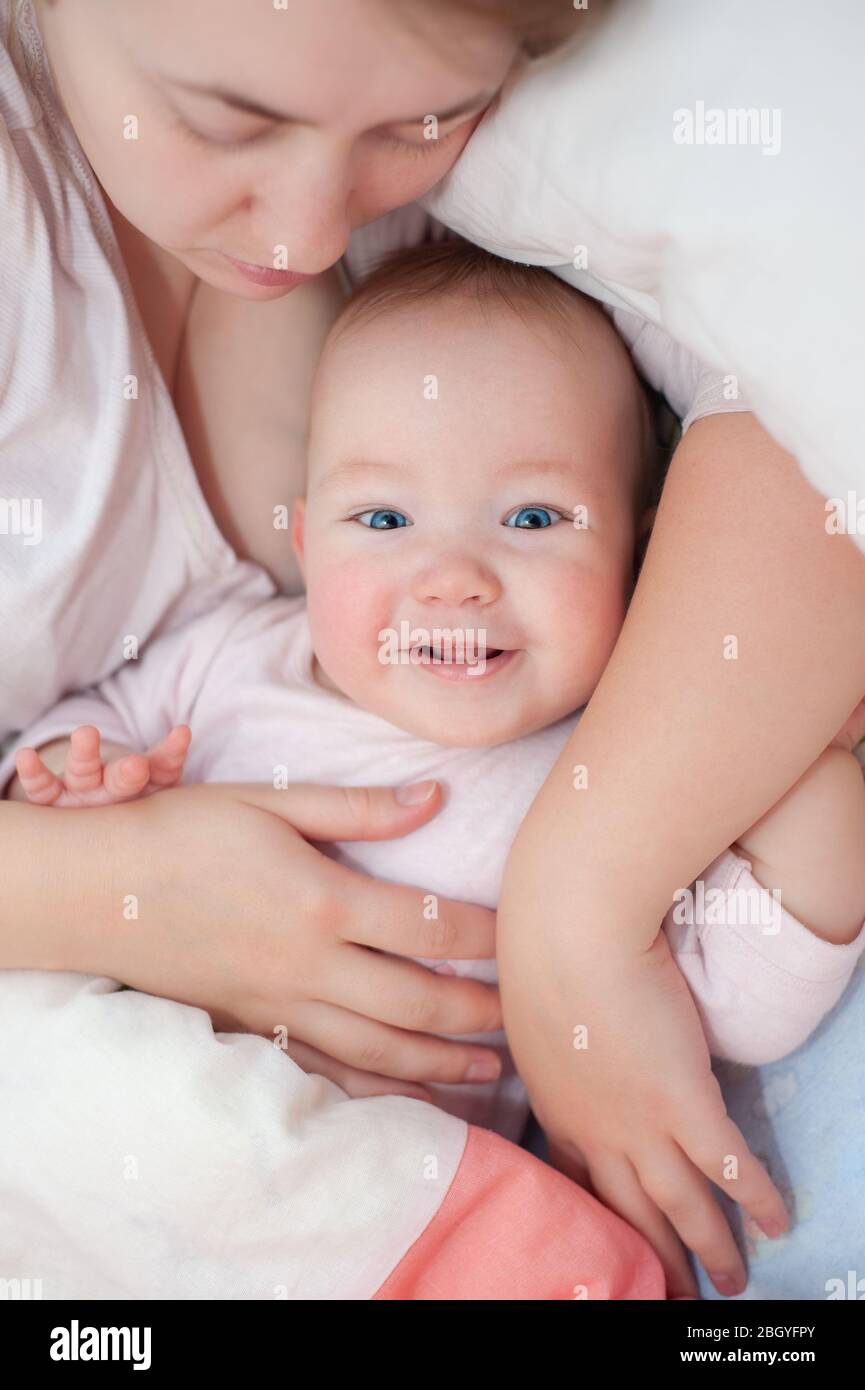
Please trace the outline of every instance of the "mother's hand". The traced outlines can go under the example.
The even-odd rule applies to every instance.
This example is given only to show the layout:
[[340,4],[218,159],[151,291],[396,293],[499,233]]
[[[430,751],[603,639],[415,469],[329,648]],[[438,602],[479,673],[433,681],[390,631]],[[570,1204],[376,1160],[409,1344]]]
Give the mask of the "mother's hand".
[[[415,789],[347,788],[295,785],[281,791],[257,784],[212,784],[170,790],[137,802],[70,815],[33,806],[3,806],[5,828],[15,821],[36,852],[29,858],[51,866],[40,894],[7,880],[3,898],[18,911],[19,940],[0,957],[4,965],[48,966],[111,976],[135,988],[208,1009],[217,1029],[262,1032],[287,1048],[308,1069],[325,1073],[352,1093],[426,1094],[416,1083],[482,1080],[497,1075],[500,1063],[493,1050],[435,1035],[485,1033],[501,1027],[498,991],[493,985],[433,972],[410,957],[475,959],[494,955],[494,914],[481,907],[439,900],[437,920],[426,920],[422,890],[375,881],[336,864],[307,841],[384,839],[412,832],[439,810],[442,792],[436,783],[425,800],[411,801]],[[46,913],[65,916],[65,926],[42,927]],[[48,929],[53,932],[51,944],[37,945]]]
[[[698,1256],[721,1294],[738,1294],[746,1284],[744,1265],[724,1216],[712,1197],[712,1182],[739,1203],[767,1234],[780,1234],[789,1224],[782,1198],[727,1112],[710,1060],[695,1005],[662,933],[648,951],[637,953],[608,945],[587,954],[569,933],[545,933],[543,953],[537,950],[538,931],[505,931],[501,933],[500,960],[508,1037],[556,1166],[587,1186],[648,1239],[664,1263],[670,1297],[693,1295],[697,1289],[677,1237]],[[526,858],[516,857],[525,872]]]

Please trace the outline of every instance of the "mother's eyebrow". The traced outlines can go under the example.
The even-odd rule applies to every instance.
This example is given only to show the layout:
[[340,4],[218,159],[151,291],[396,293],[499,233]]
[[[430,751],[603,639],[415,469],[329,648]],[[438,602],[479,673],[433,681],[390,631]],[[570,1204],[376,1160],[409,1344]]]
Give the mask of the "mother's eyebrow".
[[[288,112],[279,112],[221,86],[209,86],[170,78],[172,86],[220,100],[232,108],[268,119],[303,125],[314,125],[314,122]],[[490,102],[496,92],[482,92],[443,111],[429,112],[404,118],[394,118],[381,124],[393,125],[410,124],[422,124],[428,115],[434,114],[439,121],[445,121],[478,109]]]

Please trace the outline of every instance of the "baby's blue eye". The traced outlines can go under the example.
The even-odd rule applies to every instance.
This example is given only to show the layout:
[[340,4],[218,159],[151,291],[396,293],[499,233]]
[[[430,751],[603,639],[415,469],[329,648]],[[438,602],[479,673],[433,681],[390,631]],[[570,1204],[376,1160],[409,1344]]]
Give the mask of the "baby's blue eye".
[[353,518],[363,525],[375,529],[395,529],[413,524],[403,514],[396,511],[384,509],[378,509],[365,512]]
[[534,506],[527,506],[519,509],[510,514],[505,520],[503,524],[507,526],[523,529],[542,529],[553,525],[562,520],[560,512],[544,507]]

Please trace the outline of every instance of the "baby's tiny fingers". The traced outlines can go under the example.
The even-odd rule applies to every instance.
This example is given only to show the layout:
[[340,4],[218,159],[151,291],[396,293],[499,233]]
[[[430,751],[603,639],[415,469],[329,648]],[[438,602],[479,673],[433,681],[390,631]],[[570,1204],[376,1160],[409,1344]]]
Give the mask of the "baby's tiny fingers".
[[153,786],[165,788],[175,785],[181,777],[191,740],[191,730],[185,725],[176,727],[148,753],[150,764],[150,781]]
[[101,739],[98,729],[92,726],[82,726],[73,731],[70,737],[70,745],[66,760],[63,779],[65,787],[73,793],[85,793],[99,789],[103,782],[103,767],[101,751]]
[[39,805],[53,805],[64,789],[61,781],[45,764],[37,752],[31,748],[25,748],[18,751],[15,758],[16,770],[23,789],[29,801]]
[[141,794],[148,783],[150,775],[150,765],[147,757],[139,754],[130,754],[109,762],[104,768],[104,789],[113,800],[120,801],[133,798]]

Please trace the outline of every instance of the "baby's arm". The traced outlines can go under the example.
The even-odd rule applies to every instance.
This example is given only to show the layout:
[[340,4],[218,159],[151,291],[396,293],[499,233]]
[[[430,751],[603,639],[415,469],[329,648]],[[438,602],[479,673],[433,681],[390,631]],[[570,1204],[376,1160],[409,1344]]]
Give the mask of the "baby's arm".
[[145,754],[136,754],[116,743],[102,743],[99,732],[94,726],[84,725],[74,730],[70,737],[53,740],[38,751],[31,747],[19,749],[15,758],[16,774],[7,793],[9,798],[57,808],[90,808],[114,804],[177,785],[181,779],[191,737],[189,728],[184,725],[176,727]]
[[664,923],[668,939],[700,1012],[712,1055],[752,1065],[776,1060],[799,1047],[839,999],[865,946],[865,787],[861,767],[849,749],[851,741],[839,736],[783,798],[704,873],[692,889],[680,894]]

